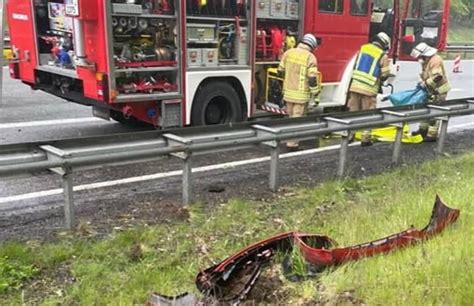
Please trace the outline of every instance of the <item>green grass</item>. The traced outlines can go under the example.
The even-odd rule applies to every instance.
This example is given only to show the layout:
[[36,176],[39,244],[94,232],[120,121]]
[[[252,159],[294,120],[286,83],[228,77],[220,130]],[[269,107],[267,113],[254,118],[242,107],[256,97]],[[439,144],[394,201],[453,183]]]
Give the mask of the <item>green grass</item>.
[[455,26],[453,25],[449,27],[447,42],[451,44],[462,43],[469,43],[474,44],[474,26],[469,27],[465,26]]
[[[70,235],[62,236],[56,243],[9,243],[0,247],[0,256],[17,265],[34,267],[36,272],[18,280],[16,285],[0,297],[4,304],[41,303],[45,304],[116,305],[143,304],[150,292],[155,290],[170,295],[186,291],[196,292],[194,279],[199,270],[211,265],[250,243],[284,231],[295,230],[327,234],[341,245],[350,245],[378,238],[406,229],[412,225],[421,228],[428,222],[436,192],[450,205],[461,209],[461,216],[457,223],[430,241],[387,255],[367,259],[324,272],[320,278],[294,284],[283,279],[284,297],[279,296],[279,304],[295,304],[325,302],[333,304],[362,302],[369,305],[470,305],[474,299],[474,274],[470,272],[474,267],[474,153],[450,159],[442,159],[424,164],[420,167],[408,167],[365,179],[350,179],[325,183],[316,188],[292,190],[272,201],[252,202],[235,199],[210,212],[206,205],[194,205],[189,208],[189,217],[187,222],[117,231],[102,239],[80,238]],[[59,271],[66,271],[72,281],[66,287],[54,279]]]

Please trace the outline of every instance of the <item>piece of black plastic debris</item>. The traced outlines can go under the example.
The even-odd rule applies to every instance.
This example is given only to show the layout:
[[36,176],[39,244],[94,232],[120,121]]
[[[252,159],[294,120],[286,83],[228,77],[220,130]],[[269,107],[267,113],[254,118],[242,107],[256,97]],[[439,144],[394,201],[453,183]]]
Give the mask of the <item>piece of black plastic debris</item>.
[[221,185],[211,185],[210,187],[209,185],[208,191],[212,193],[221,193],[225,191],[225,187]]

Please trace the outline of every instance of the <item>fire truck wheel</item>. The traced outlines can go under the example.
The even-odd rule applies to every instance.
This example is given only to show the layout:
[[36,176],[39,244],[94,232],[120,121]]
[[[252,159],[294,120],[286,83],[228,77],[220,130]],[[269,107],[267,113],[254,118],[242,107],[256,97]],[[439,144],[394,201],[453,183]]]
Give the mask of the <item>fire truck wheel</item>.
[[191,117],[193,125],[208,125],[223,124],[233,122],[238,122],[243,120],[242,115],[242,108],[239,99],[239,95],[233,86],[226,82],[217,81],[204,84],[199,90],[195,98],[193,105]]

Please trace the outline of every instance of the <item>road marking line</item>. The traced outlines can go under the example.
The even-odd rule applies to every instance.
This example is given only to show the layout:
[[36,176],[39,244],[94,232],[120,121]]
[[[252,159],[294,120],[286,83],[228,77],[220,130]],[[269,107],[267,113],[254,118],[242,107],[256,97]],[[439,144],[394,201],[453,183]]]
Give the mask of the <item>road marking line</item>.
[[[75,186],[73,191],[83,191],[116,186],[165,178],[182,175],[182,169],[168,172],[128,178],[102,182]],[[226,169],[269,161],[271,157],[262,157],[253,159],[230,162],[212,165],[195,168],[191,171],[194,173],[200,173],[209,171]],[[19,195],[0,198],[0,204],[25,200],[40,198],[62,194],[63,190],[61,189],[54,189],[43,191],[23,194]],[[280,157],[282,159],[307,155],[339,149],[341,145],[335,145],[326,147],[294,152],[281,154]],[[450,130],[461,129],[470,126],[474,126],[474,122],[455,125],[449,127]],[[356,146],[360,144],[358,141],[354,143],[350,144],[350,146]]]
[[453,130],[457,130],[469,127],[470,126],[474,126],[474,122],[470,122],[470,123],[461,124],[453,125],[452,126],[448,125],[448,131]]
[[15,128],[31,127],[40,126],[52,125],[63,124],[74,124],[78,123],[97,122],[104,122],[104,120],[102,119],[97,118],[93,117],[86,117],[82,118],[63,119],[57,120],[50,120],[36,121],[22,122],[6,123],[0,124],[0,129]]
[[[182,175],[182,170],[174,170],[176,171],[167,172],[115,180],[76,186],[74,187],[74,191],[82,191],[128,184],[177,176]],[[194,173],[199,173],[217,170],[236,168],[236,167],[270,161],[270,157],[261,157],[252,159],[223,163],[195,168],[191,171]],[[0,198],[0,204],[31,199],[40,198],[62,194],[63,190],[61,189],[53,189],[38,192],[28,193],[20,195],[6,197]],[[280,157],[282,159],[307,155],[311,154],[340,149],[340,144],[326,147],[294,152],[281,154]],[[354,146],[361,143],[356,142],[349,145]]]

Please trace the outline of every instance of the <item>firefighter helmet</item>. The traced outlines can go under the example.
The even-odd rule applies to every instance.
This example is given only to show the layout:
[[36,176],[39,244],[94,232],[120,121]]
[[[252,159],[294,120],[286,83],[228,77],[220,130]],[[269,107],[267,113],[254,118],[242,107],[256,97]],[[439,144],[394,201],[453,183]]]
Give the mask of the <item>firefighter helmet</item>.
[[301,42],[307,45],[313,49],[315,49],[317,47],[318,43],[316,37],[312,34],[308,34],[310,33],[306,34],[305,34]]
[[384,32],[379,32],[376,36],[376,37],[375,41],[380,43],[383,49],[388,50],[391,48],[391,41],[389,36]]
[[418,45],[414,47],[410,55],[415,58],[419,58],[421,56],[425,56],[430,57],[436,54],[438,50],[432,47],[431,47],[425,43],[419,43]]

